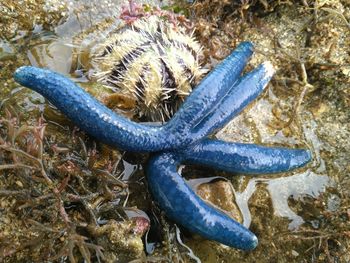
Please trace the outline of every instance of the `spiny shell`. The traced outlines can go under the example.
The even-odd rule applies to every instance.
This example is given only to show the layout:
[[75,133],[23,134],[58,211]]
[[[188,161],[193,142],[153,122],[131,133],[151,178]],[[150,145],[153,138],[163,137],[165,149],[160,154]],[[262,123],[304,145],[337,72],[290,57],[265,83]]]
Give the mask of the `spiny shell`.
[[105,42],[98,44],[93,51],[92,59],[93,75],[96,79],[117,92],[133,97],[137,102],[137,111],[140,116],[145,116],[148,120],[157,121],[164,121],[170,118],[176,111],[183,100],[189,94],[205,72],[199,65],[199,57],[201,53],[201,48],[191,35],[186,34],[185,29],[155,15],[139,19],[130,25],[126,24],[108,36]]

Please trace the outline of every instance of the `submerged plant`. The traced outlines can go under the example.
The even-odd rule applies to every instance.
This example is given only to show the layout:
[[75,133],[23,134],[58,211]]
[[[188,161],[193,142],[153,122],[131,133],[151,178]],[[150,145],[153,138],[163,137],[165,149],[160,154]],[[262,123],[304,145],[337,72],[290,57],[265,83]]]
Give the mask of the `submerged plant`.
[[[140,247],[124,246],[123,250],[116,253],[126,254],[135,249],[136,253],[142,252],[143,245],[140,238],[148,227],[148,222],[140,228],[138,221],[145,219],[139,218],[129,219],[122,215],[126,202],[115,202],[128,196],[128,185],[118,178],[119,172],[118,164],[121,156],[116,151],[110,150],[96,149],[96,145],[89,148],[78,135],[74,135],[72,139],[80,142],[80,147],[73,148],[56,145],[45,132],[47,125],[42,118],[32,124],[22,123],[9,110],[5,110],[5,115],[0,122],[0,169],[1,173],[0,184],[0,197],[4,200],[14,200],[13,205],[9,204],[8,210],[17,215],[16,224],[21,225],[21,231],[17,231],[7,224],[0,226],[6,230],[0,237],[0,241],[5,238],[6,242],[0,242],[0,259],[4,260],[15,257],[17,253],[24,250],[35,251],[31,253],[32,259],[36,261],[57,260],[68,256],[70,262],[79,262],[82,257],[87,262],[96,262],[106,258],[104,253],[111,254],[110,248],[106,245],[99,245],[108,233],[100,231],[106,225],[115,221],[120,227],[114,230],[115,235],[122,227],[127,232],[123,240],[117,242],[125,243],[137,241]],[[3,214],[4,219],[11,214]]]

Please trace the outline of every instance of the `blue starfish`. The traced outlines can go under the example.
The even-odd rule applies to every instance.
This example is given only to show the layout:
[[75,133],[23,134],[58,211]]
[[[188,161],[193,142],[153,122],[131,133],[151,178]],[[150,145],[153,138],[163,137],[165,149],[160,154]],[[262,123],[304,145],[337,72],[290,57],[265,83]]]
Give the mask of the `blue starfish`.
[[244,42],[201,81],[169,122],[160,126],[142,124],[133,122],[115,113],[100,103],[69,79],[52,71],[28,66],[17,69],[14,75],[15,80],[22,85],[32,89],[43,95],[82,129],[103,142],[123,150],[138,152],[154,152],[148,164],[147,172],[150,191],[158,204],[170,218],[192,231],[200,234],[205,237],[242,250],[249,250],[255,248],[258,242],[256,236],[243,226],[225,214],[206,203],[195,194],[177,172],[177,168],[181,163],[192,164],[198,164],[234,173],[242,173],[253,174],[284,172],[305,165],[311,158],[310,152],[302,149],[295,149],[264,147],[252,144],[232,143],[206,138],[223,126],[259,95],[272,77],[273,71],[271,64],[265,62],[246,75],[240,76],[253,51],[252,43]]

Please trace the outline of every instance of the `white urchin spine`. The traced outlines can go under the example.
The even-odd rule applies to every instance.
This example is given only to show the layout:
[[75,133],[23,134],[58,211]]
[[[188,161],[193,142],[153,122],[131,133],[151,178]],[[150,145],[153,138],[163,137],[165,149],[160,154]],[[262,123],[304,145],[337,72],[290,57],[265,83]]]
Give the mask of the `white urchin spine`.
[[98,45],[93,52],[92,65],[95,71],[94,75],[96,79],[117,92],[133,97],[137,100],[137,112],[153,121],[165,121],[171,117],[185,98],[206,72],[200,67],[198,59],[201,53],[201,48],[191,35],[187,35],[181,27],[176,27],[172,24],[155,15],[150,16],[136,21],[131,25],[124,25],[117,30],[104,42]]

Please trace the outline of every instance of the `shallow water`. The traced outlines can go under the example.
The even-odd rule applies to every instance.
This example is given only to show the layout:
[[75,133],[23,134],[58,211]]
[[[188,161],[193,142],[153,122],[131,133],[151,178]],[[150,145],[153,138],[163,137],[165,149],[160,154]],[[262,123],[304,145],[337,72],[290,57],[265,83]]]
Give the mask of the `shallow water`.
[[[348,100],[342,100],[341,94],[328,94],[326,88],[305,98],[298,119],[286,128],[278,128],[278,124],[288,119],[293,102],[298,95],[279,90],[274,80],[266,92],[250,107],[218,133],[217,137],[230,141],[250,142],[271,145],[295,147],[306,147],[313,152],[313,160],[307,167],[290,173],[255,177],[240,175],[231,175],[197,168],[188,172],[192,177],[211,176],[225,176],[233,185],[235,201],[243,217],[243,224],[256,232],[261,243],[257,250],[250,253],[244,253],[195,237],[184,231],[183,240],[203,262],[318,262],[323,254],[316,247],[316,242],[321,242],[319,238],[310,239],[307,231],[312,230],[340,243],[329,247],[337,251],[346,251],[348,243],[337,235],[337,222],[325,218],[324,212],[329,211],[335,214],[345,208],[349,212],[348,192],[344,191],[349,183],[349,160],[350,148],[348,140],[350,134],[349,123],[350,114]],[[44,99],[36,93],[20,87],[12,81],[11,74],[16,67],[25,64],[49,68],[71,77],[89,89],[88,79],[75,70],[75,41],[84,32],[107,18],[117,19],[112,16],[120,12],[120,1],[86,1],[82,2],[68,1],[61,19],[49,32],[36,25],[33,31],[19,31],[15,37],[0,39],[0,61],[2,68],[0,83],[1,90],[0,97],[0,115],[5,116],[4,108],[10,106],[18,112],[22,119],[31,122],[43,113],[48,122],[59,123],[53,130],[65,125],[64,117],[54,109],[48,107]],[[141,210],[149,208],[149,196],[146,189],[142,167],[143,161],[139,164],[129,157],[123,157],[123,168],[121,180],[130,183],[130,197],[122,200],[130,206],[136,206]],[[83,35],[86,41],[95,40],[101,32],[92,31]],[[71,134],[66,130],[61,130],[59,136],[63,138]],[[303,238],[295,238],[294,233],[305,231]],[[350,255],[345,252],[340,260],[350,260]],[[260,54],[258,60],[270,59],[265,55]],[[317,80],[312,80],[314,85],[322,87]],[[350,213],[344,223],[349,225]],[[160,252],[163,247],[158,243]],[[254,58],[252,65],[257,64]],[[276,110],[280,113],[277,119]],[[328,224],[333,225],[330,231]],[[270,253],[270,257],[265,254]]]

